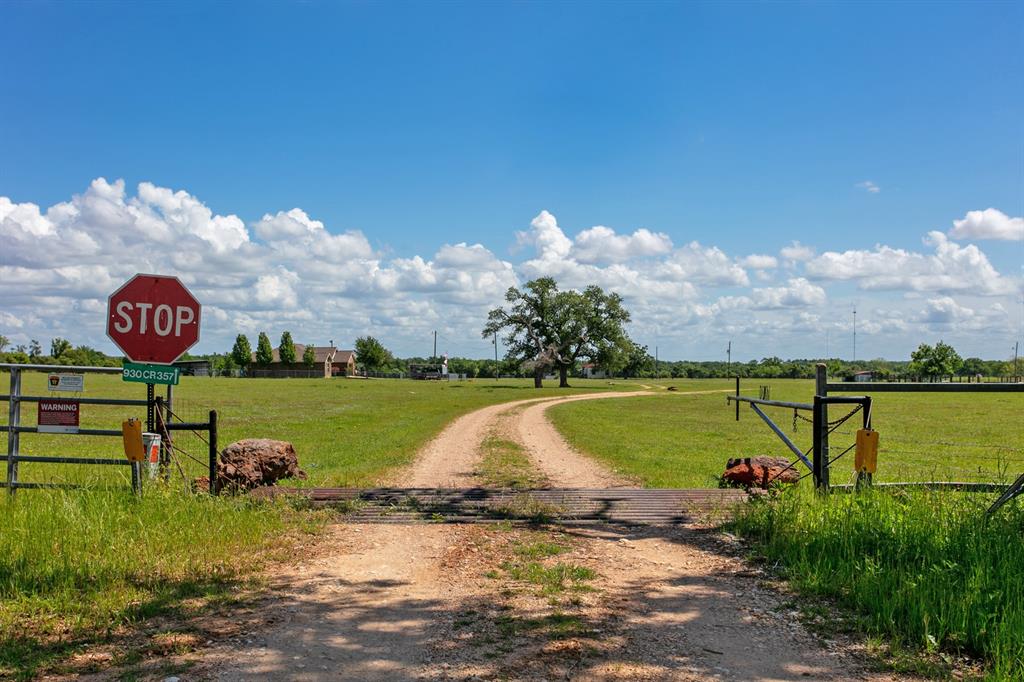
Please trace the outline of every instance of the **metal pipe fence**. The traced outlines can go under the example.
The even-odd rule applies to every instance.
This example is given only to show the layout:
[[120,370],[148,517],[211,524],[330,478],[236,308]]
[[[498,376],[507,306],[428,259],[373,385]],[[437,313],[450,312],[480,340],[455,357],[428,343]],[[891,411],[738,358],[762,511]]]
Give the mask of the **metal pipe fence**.
[[[740,377],[735,377],[735,395],[727,396],[727,402],[734,402],[738,421],[740,403],[746,403],[761,417],[798,459],[793,464],[802,461],[809,465],[817,487],[826,491],[830,489],[829,477],[830,464],[850,451],[853,445],[832,458],[829,437],[857,411],[863,411],[863,428],[871,429],[872,399],[868,394],[882,392],[929,393],[1024,393],[1024,383],[994,382],[880,382],[876,381],[828,382],[825,364],[816,366],[815,393],[812,404],[740,396]],[[801,418],[812,423],[812,446],[806,453],[800,450],[760,407],[777,407],[794,410],[794,429],[798,411],[812,411],[811,419]],[[990,490],[1007,488],[999,484],[977,484],[954,482],[937,483],[913,482],[886,484],[886,487],[908,486],[933,487],[961,490]],[[857,409],[834,422],[829,422],[828,411],[830,405],[856,405]],[[865,395],[830,395],[830,393],[856,393]],[[1024,493],[1024,482],[1016,485]],[[847,489],[847,486],[836,486],[837,490]],[[808,463],[807,454],[812,454],[812,461]],[[762,386],[761,396],[766,396]]]
[[[18,489],[61,488],[81,487],[72,483],[44,482],[31,482],[20,480],[19,463],[116,466],[130,466],[132,490],[139,495],[142,491],[142,462],[130,462],[127,458],[112,458],[85,456],[41,455],[26,455],[21,452],[21,433],[45,434],[38,426],[22,424],[21,407],[23,403],[35,403],[55,399],[50,396],[23,394],[22,387],[23,372],[36,371],[82,374],[121,374],[123,368],[80,366],[0,363],[0,371],[8,371],[10,375],[8,394],[0,394],[0,399],[8,402],[8,423],[0,425],[0,433],[7,433],[7,454],[0,457],[6,464],[6,478],[0,484],[12,494]],[[146,407],[147,413],[146,431],[155,433],[157,413],[162,419],[170,412],[173,389],[168,385],[168,400],[156,397],[153,384],[147,384],[147,395],[145,399],[79,397],[64,399],[81,405],[122,406]],[[209,463],[212,484],[210,491],[216,495],[215,471],[217,440],[217,414],[210,410],[207,422],[168,424],[162,432],[168,436],[166,442],[161,442],[161,467],[168,465],[172,443],[170,430],[208,431]],[[59,432],[65,436],[123,437],[122,429],[84,428],[76,427],[72,430]]]

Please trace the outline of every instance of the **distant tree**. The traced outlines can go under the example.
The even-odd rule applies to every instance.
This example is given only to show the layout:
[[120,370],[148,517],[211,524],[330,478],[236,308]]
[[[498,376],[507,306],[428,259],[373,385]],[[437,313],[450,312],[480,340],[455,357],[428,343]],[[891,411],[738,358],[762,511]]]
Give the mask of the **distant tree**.
[[959,373],[965,376],[984,375],[986,368],[985,360],[975,357],[965,359]]
[[651,356],[646,345],[642,345],[632,342],[630,342],[623,367],[624,374],[629,377],[637,377],[646,376],[654,371],[655,362],[653,356]]
[[51,349],[50,356],[56,359],[59,358],[72,348],[71,344],[68,340],[58,337],[51,339]]
[[27,348],[25,344],[19,344],[14,348],[14,352],[19,353],[25,354],[27,357]]
[[315,352],[312,345],[306,345],[303,352],[302,361],[307,368],[312,369],[316,363]]
[[17,350],[17,346],[14,351],[8,352],[4,354],[4,361],[13,364],[26,364],[30,362],[29,356],[22,350]]
[[453,374],[459,374],[464,375],[468,378],[475,378],[480,375],[480,365],[487,361],[482,361],[465,358],[454,357],[449,359],[448,364],[449,372]]
[[568,387],[567,372],[582,358],[596,359],[611,346],[622,343],[626,336],[624,325],[630,318],[617,293],[606,294],[600,287],[592,285],[581,292],[571,290],[559,291],[556,281],[548,276],[525,283],[523,291],[511,286],[504,296],[509,308],[499,307],[491,310],[481,336],[488,338],[501,331],[506,334],[505,340],[508,356],[529,365],[534,374],[535,387],[540,389],[544,372],[551,367],[559,369],[559,387]]
[[121,357],[110,357],[93,348],[83,345],[81,345],[62,353],[62,361],[67,364],[81,366],[117,366],[121,364]]
[[366,369],[373,371],[392,365],[394,359],[390,351],[383,346],[380,341],[371,336],[365,336],[357,339],[355,343],[356,356],[360,364]]
[[3,352],[10,343],[9,338],[4,335],[0,334],[0,352]]
[[230,376],[233,371],[238,368],[233,352],[231,353],[222,355],[218,354],[213,356],[211,364],[217,375],[225,376],[226,375]]
[[963,364],[963,360],[952,346],[940,341],[933,347],[924,343],[920,344],[917,350],[912,351],[910,369],[914,374],[935,379],[956,374]]
[[252,363],[252,350],[247,336],[243,334],[238,334],[230,354],[234,364],[239,368],[244,369]]
[[29,345],[29,349],[28,351],[29,357],[34,359],[40,357],[42,354],[42,348],[39,342],[35,339],[31,339]]
[[623,372],[629,361],[630,355],[635,345],[631,340],[625,338],[619,343],[609,343],[602,345],[597,354],[591,358],[595,365],[606,372],[609,377]]
[[264,368],[273,362],[273,351],[270,343],[269,338],[265,332],[260,332],[258,339],[257,349],[255,359],[257,365]]
[[295,364],[296,360],[296,350],[290,331],[284,331],[280,339],[279,350],[279,354],[281,362],[287,365]]

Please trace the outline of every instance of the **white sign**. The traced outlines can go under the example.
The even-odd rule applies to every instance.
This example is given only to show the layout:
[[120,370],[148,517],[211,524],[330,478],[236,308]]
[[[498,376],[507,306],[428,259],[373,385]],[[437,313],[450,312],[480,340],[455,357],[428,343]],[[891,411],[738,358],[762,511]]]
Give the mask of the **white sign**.
[[48,386],[50,391],[84,392],[84,374],[50,374],[48,377]]

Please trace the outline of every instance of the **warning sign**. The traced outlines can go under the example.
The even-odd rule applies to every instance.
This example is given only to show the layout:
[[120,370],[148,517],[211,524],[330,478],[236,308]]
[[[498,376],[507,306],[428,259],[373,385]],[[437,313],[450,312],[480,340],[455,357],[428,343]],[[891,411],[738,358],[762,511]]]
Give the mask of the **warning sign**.
[[80,405],[78,401],[67,399],[41,399],[38,403],[37,431],[41,433],[77,433],[79,429]]

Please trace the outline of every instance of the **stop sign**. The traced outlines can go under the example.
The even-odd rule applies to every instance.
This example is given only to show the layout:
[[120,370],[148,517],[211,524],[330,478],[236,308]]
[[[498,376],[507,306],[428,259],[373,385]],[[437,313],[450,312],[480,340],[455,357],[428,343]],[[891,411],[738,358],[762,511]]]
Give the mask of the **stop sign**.
[[201,305],[176,277],[138,274],[134,276],[108,298],[107,335],[133,362],[156,364],[171,364],[199,340]]

